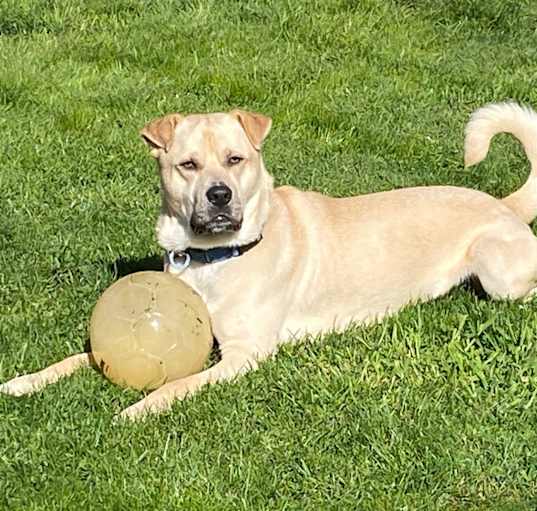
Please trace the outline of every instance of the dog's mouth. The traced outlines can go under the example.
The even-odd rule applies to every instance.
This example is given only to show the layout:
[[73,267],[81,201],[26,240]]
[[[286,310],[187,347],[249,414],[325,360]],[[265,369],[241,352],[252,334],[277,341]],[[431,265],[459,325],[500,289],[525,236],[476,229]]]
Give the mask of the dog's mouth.
[[227,232],[235,232],[239,231],[242,225],[242,219],[237,219],[225,214],[218,214],[206,221],[202,221],[194,216],[191,219],[191,228],[196,235],[208,234],[212,235]]

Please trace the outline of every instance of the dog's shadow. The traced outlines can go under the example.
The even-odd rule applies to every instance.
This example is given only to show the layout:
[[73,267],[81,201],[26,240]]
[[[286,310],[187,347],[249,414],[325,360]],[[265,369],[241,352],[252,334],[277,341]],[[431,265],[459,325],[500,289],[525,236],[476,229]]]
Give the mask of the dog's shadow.
[[471,293],[475,295],[479,300],[485,300],[489,298],[488,294],[484,289],[478,277],[474,275],[471,275],[464,280],[461,284],[462,288]]
[[130,274],[142,271],[163,271],[163,259],[162,255],[153,254],[144,258],[138,259],[119,258],[110,264],[109,268],[116,280]]

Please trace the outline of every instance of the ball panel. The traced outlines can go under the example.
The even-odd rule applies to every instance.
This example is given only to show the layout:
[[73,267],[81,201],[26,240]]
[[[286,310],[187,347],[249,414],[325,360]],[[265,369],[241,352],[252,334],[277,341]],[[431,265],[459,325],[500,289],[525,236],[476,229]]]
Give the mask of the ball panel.
[[141,286],[130,275],[121,279],[115,283],[104,292],[98,303],[105,308],[108,315],[129,320],[136,319],[144,312],[151,307],[155,299],[154,287],[150,285]]
[[175,347],[178,343],[182,343],[182,333],[176,322],[172,318],[168,318],[157,312],[147,312],[134,323],[133,331],[138,348],[158,356],[163,356],[169,351],[170,347]]
[[[92,316],[90,327],[90,343],[92,351],[101,351],[104,349],[109,349],[118,342],[123,340],[127,336],[132,337],[133,331],[133,326],[134,322],[117,317],[113,314],[109,314],[107,310],[97,310],[97,306]],[[120,345],[115,349],[123,349]]]
[[198,311],[191,308],[184,303],[180,303],[176,317],[176,330],[181,331],[181,339],[175,347],[170,347],[163,357],[166,365],[170,380],[180,378],[200,371],[203,367],[212,347],[212,336],[210,326],[208,322],[199,317]]
[[192,345],[183,345],[181,350],[172,350],[163,357],[164,362],[169,381],[171,381],[198,373],[202,370],[207,359],[210,353],[210,349],[205,345],[198,345],[194,349]]
[[188,285],[174,276],[170,275],[170,284],[157,289],[156,296],[158,309],[167,320],[174,324],[169,328],[178,333],[177,344],[171,346],[163,356],[169,380],[175,380],[199,372],[203,367],[212,347],[213,340],[209,316],[206,305],[198,294]]
[[177,277],[169,274],[164,274],[168,276],[163,286],[156,289],[155,293],[158,309],[165,317],[174,317],[178,312],[178,308],[181,304],[191,309],[198,311],[200,318],[204,321],[210,323],[209,314],[206,305],[198,293]]
[[130,387],[139,390],[151,390],[159,387],[166,381],[167,377],[164,361],[158,357],[142,351],[135,351],[131,352],[101,352],[101,368],[103,373],[109,380],[122,387]]
[[128,275],[128,277],[132,285],[139,286],[145,289],[151,289],[153,290],[161,286],[169,285],[169,279],[165,278],[168,276],[163,272],[147,271],[140,272]]

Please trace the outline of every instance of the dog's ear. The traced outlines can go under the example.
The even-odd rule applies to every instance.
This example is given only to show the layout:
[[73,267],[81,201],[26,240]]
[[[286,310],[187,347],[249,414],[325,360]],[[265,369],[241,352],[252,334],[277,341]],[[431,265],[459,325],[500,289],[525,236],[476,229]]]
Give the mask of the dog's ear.
[[141,130],[140,135],[145,142],[151,149],[151,154],[157,158],[161,150],[168,152],[171,146],[176,126],[184,117],[176,112],[154,120],[150,122]]
[[237,118],[244,130],[249,140],[258,152],[261,148],[262,143],[268,134],[272,124],[272,119],[259,113],[254,113],[236,109],[230,113]]

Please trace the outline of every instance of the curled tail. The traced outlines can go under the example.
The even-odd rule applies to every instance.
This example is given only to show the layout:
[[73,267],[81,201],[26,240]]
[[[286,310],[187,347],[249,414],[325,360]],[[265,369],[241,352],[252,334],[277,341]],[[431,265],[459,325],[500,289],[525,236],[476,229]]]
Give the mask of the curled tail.
[[488,105],[477,110],[473,113],[466,127],[465,146],[464,150],[465,166],[470,166],[480,162],[485,158],[488,152],[491,140],[496,134],[504,132],[512,134],[521,142],[531,166],[531,173],[525,184],[519,189],[502,200],[517,216],[529,224],[537,215],[537,113],[528,107],[523,107],[515,103],[499,103]]

